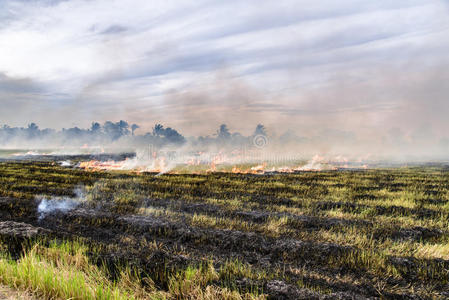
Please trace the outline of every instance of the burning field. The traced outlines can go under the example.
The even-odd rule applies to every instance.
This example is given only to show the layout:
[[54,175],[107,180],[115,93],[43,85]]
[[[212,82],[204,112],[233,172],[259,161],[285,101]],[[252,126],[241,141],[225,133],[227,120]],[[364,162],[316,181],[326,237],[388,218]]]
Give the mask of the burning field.
[[36,0],[30,1],[0,0],[0,298],[21,296],[49,300],[149,300],[444,299],[449,299],[449,0],[344,1],[258,1]]
[[99,299],[387,299],[441,299],[449,297],[449,168],[442,164],[396,168],[366,168],[358,163],[341,163],[317,157],[288,168],[266,164],[222,164],[218,158],[211,163],[197,165],[197,171],[188,173],[183,165],[168,169],[163,159],[155,160],[153,165],[138,163],[133,155],[101,156],[49,157],[37,160],[4,161],[0,163],[0,235],[1,239],[0,282],[26,289],[46,298]]
[[355,162],[350,162],[350,160],[341,156],[335,156],[331,158],[327,158],[319,155],[315,155],[309,160],[302,159],[299,157],[287,157],[283,159],[273,159],[273,157],[279,157],[279,154],[261,155],[261,153],[251,153],[249,157],[245,154],[238,151],[213,153],[203,152],[182,153],[180,156],[178,152],[153,152],[147,157],[142,158],[137,155],[133,157],[127,157],[121,160],[101,160],[95,159],[91,160],[79,161],[76,167],[90,171],[109,171],[113,170],[120,171],[132,171],[138,173],[143,173],[148,172],[162,174],[204,174],[221,172],[222,173],[249,174],[261,174],[292,173],[302,171],[317,171],[332,170],[355,169],[367,169],[369,166],[360,159]]

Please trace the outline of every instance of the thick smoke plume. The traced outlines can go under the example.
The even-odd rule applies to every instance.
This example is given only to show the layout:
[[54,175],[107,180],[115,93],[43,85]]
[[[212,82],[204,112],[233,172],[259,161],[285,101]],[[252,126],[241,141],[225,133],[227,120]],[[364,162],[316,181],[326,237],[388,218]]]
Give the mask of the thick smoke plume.
[[[151,147],[166,151],[211,153],[254,150],[253,141],[256,124],[264,124],[268,145],[258,149],[264,155],[302,155],[311,160],[315,155],[338,161],[340,156],[355,161],[369,157],[390,160],[446,160],[449,147],[449,102],[447,98],[449,91],[449,30],[448,5],[446,0],[338,1],[322,0],[326,4],[292,1],[188,1],[155,3],[141,0],[113,1],[57,1],[6,1],[0,12],[0,124],[7,124],[0,131],[0,149],[21,149],[20,154],[58,153],[67,154],[133,151],[140,152]],[[1,151],[1,155],[18,153]]]

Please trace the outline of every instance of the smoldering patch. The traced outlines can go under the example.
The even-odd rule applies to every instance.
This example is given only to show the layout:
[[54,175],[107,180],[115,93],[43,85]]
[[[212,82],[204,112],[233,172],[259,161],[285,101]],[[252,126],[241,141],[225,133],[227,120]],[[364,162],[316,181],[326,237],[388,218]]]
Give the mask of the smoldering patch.
[[86,201],[85,193],[83,187],[78,187],[74,189],[75,197],[66,197],[68,196],[60,197],[54,196],[50,197],[46,196],[41,196],[37,197],[39,202],[37,209],[38,219],[42,220],[45,216],[54,212],[67,212],[72,210],[76,208],[84,202]]

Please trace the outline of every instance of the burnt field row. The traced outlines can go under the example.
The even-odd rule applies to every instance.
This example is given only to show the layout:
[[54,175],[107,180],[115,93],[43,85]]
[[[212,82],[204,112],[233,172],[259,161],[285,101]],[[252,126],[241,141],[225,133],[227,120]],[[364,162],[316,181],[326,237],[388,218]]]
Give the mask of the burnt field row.
[[[4,249],[13,260],[20,260],[22,252],[39,239],[41,245],[55,241],[81,241],[86,248],[84,253],[90,264],[106,267],[108,280],[117,281],[124,265],[132,268],[143,291],[137,298],[145,298],[155,290],[168,299],[193,298],[188,288],[177,286],[186,281],[192,270],[201,270],[202,278],[195,283],[203,299],[206,290],[220,291],[214,296],[231,299],[335,299],[374,298],[418,299],[449,298],[449,171],[443,166],[347,171],[304,172],[293,174],[254,175],[215,173],[204,175],[188,175],[111,172],[93,172],[61,167],[51,162],[1,162],[0,167],[0,232]],[[230,292],[224,297],[223,290]]]

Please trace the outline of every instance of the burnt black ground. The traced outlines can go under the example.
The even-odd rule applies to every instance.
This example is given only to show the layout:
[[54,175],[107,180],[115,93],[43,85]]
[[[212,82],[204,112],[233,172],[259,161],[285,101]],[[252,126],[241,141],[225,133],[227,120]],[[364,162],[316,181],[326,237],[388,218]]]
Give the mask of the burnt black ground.
[[[428,298],[425,294],[414,293],[409,287],[422,288],[427,285],[434,287],[433,294],[440,298],[446,297],[449,290],[447,285],[449,261],[441,259],[420,259],[413,257],[391,256],[386,258],[389,264],[396,267],[401,273],[399,278],[379,275],[363,265],[352,264],[341,259],[370,254],[366,249],[315,240],[303,240],[291,235],[271,236],[262,232],[225,229],[192,225],[189,221],[194,215],[199,214],[211,217],[237,219],[253,224],[262,224],[271,218],[289,218],[288,228],[298,232],[312,233],[351,226],[373,233],[373,238],[380,240],[389,239],[400,241],[431,241],[445,239],[448,235],[443,229],[412,226],[404,228],[379,227],[375,219],[357,220],[308,214],[295,214],[269,210],[270,205],[282,205],[302,209],[303,203],[280,193],[290,192],[290,186],[266,189],[266,192],[251,192],[241,193],[230,186],[229,191],[209,190],[198,185],[192,188],[193,199],[181,197],[177,187],[170,187],[171,197],[144,197],[137,202],[138,206],[172,211],[180,215],[175,218],[154,214],[141,215],[134,211],[119,211],[106,199],[100,203],[83,202],[75,209],[67,212],[55,211],[42,216],[38,213],[39,197],[0,197],[0,238],[9,245],[9,250],[14,257],[18,257],[23,248],[39,237],[50,239],[83,239],[95,246],[101,246],[101,252],[91,254],[92,263],[102,264],[106,262],[113,274],[117,264],[132,264],[145,276],[152,277],[160,289],[165,289],[163,277],[165,272],[212,259],[217,268],[233,258],[250,265],[255,269],[278,275],[273,278],[257,280],[246,278],[237,278],[231,286],[242,291],[257,288],[273,299],[367,299],[371,298],[406,299],[417,299]],[[55,174],[69,173],[72,177],[64,191],[55,190],[57,195],[65,194],[73,196],[73,187],[81,183],[88,185],[100,180],[132,179],[134,175],[101,173],[87,174],[81,171],[64,171],[60,168],[45,165],[45,169],[41,170],[33,165],[24,164],[23,169],[29,168],[42,177],[42,186],[23,185],[23,190],[31,194],[36,188],[38,196],[46,186],[44,173],[54,182],[65,182],[64,177],[60,178]],[[315,200],[307,207],[317,211],[333,209],[354,212],[365,210],[375,198],[362,195],[383,186],[404,189],[407,185],[403,185],[380,178],[374,187],[353,188],[363,200],[342,202],[320,199]],[[380,215],[410,215],[418,219],[433,218],[442,212],[434,208],[411,208],[399,206],[386,206],[373,205],[373,213]],[[258,204],[257,210],[248,206],[244,209],[225,209],[221,206],[202,201],[203,197],[233,199],[236,195],[247,196],[246,205]],[[326,189],[321,187],[319,181],[334,174],[317,174],[315,178],[304,178],[304,184],[317,187],[311,190],[326,194]],[[443,204],[448,202],[442,197],[438,187],[429,185],[430,195]],[[244,182],[258,182],[260,177],[229,175]],[[5,172],[3,177],[28,178],[27,173],[17,175]],[[273,183],[284,175],[271,175],[263,179]],[[434,274],[424,275],[420,274],[427,269],[440,271]],[[157,188],[160,183],[154,183],[152,175],[144,175]],[[379,281],[392,288],[379,290]],[[224,182],[228,175],[212,175]],[[183,177],[169,176],[165,180],[177,180]],[[192,176],[200,180],[208,180],[206,176]],[[157,243],[158,247],[148,247],[149,243]],[[221,183],[220,188],[228,188],[227,183]],[[295,179],[286,177],[286,183]],[[19,189],[11,185],[10,190]],[[230,283],[216,282],[221,285]]]

